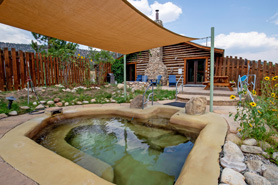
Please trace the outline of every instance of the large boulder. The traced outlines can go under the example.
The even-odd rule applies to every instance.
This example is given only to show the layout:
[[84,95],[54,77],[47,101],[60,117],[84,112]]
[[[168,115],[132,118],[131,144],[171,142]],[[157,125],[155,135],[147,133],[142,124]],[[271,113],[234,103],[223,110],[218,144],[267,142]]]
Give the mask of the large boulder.
[[206,109],[207,101],[205,97],[192,97],[186,104],[185,109],[185,113],[192,115],[201,115],[205,113]]
[[[143,95],[139,95],[137,96],[132,100],[130,104],[130,108],[140,108],[141,110],[143,101]],[[144,103],[146,101],[146,97],[144,97]],[[145,104],[144,107],[147,107],[147,104]]]

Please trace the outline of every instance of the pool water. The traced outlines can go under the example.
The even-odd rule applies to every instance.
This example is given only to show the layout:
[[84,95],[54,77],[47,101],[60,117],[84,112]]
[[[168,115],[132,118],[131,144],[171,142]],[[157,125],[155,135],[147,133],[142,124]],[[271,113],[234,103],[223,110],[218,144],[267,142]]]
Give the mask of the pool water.
[[[190,138],[175,132],[175,131],[152,127],[141,124],[136,124],[130,119],[114,117],[108,118],[83,118],[64,120],[62,124],[54,128],[46,135],[41,139],[40,143],[44,146],[54,151],[60,146],[53,144],[55,133],[59,133],[63,129],[67,128],[69,131],[66,135],[65,139],[67,143],[77,149],[106,163],[112,167],[114,172],[114,176],[113,183],[120,185],[173,185],[177,179],[184,163],[193,146]],[[80,160],[75,152],[72,157],[62,151],[57,153],[77,163]]]

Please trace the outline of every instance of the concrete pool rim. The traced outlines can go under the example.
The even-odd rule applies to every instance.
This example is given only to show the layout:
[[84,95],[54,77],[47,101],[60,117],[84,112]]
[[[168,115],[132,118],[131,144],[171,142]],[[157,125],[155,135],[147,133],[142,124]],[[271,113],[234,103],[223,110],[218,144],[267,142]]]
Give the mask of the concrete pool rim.
[[[139,109],[131,109],[124,107],[119,107],[83,108],[65,111],[63,115],[78,116],[84,116],[94,114],[115,114],[121,116],[125,116],[141,118],[147,118],[159,114],[167,114],[171,115],[170,122],[181,128],[187,127],[200,130],[200,133],[191,152],[188,156],[176,184],[218,184],[218,178],[220,174],[219,155],[221,148],[224,143],[228,127],[225,119],[218,115],[213,113],[207,113],[200,115],[191,116],[184,113],[184,109],[167,106],[154,106],[143,110]],[[30,120],[18,126],[7,133],[0,139],[0,154],[3,159],[24,174],[40,184],[112,184],[70,161],[41,146],[26,136],[27,135],[46,120],[51,118],[45,114],[40,117]]]

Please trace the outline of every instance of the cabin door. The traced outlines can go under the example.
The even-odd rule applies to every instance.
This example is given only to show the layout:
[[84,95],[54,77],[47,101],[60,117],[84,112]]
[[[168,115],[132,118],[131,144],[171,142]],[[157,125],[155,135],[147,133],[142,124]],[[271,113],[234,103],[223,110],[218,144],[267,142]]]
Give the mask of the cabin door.
[[134,78],[136,78],[135,74],[136,76],[135,71],[135,64],[127,64],[127,70],[125,71],[127,71],[126,75],[128,75],[126,77],[127,81],[135,81],[136,79]]
[[200,84],[204,81],[205,73],[205,59],[193,59],[191,60],[187,60],[186,68],[187,70],[186,77],[188,85],[189,84]]

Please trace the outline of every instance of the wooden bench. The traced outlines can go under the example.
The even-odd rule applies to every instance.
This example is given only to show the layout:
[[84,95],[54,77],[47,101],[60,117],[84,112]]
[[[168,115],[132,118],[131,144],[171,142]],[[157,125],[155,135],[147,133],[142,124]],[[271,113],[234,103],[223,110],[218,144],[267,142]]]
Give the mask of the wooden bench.
[[[235,82],[229,82],[228,80],[228,76],[214,76],[214,86],[227,87],[228,87],[230,91],[233,91],[233,88],[231,87],[235,86]],[[206,90],[210,89],[210,81],[206,81],[202,83],[204,84],[202,85],[206,85],[207,86],[203,89]]]

